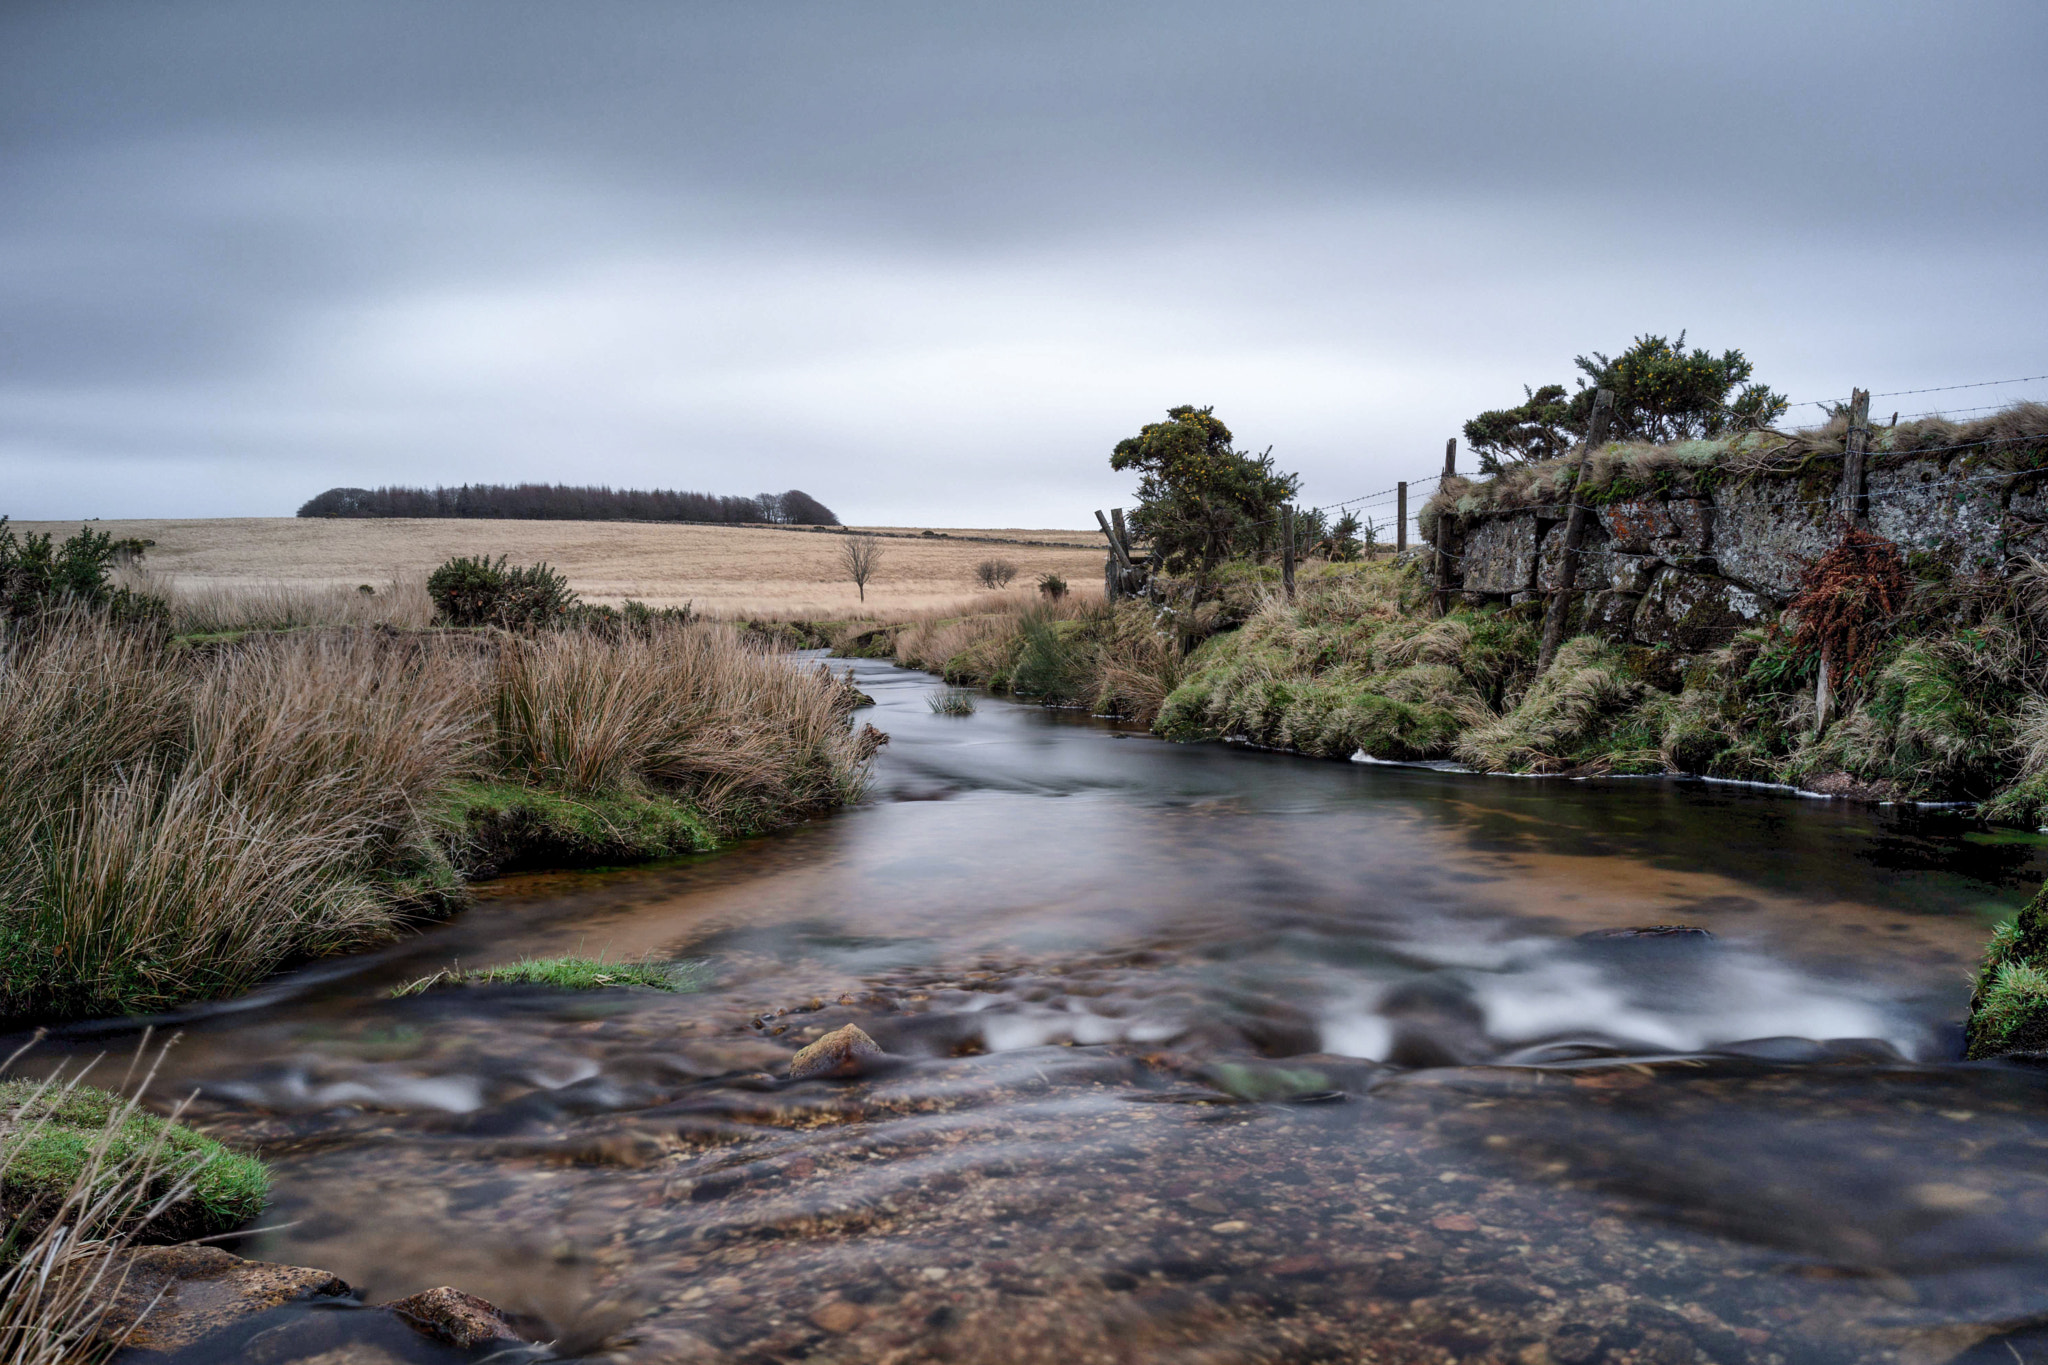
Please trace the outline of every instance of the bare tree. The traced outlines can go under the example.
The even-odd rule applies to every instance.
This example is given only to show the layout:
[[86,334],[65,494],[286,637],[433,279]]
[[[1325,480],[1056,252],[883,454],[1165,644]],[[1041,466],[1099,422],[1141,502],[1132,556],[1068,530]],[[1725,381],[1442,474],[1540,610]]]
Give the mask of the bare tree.
[[990,558],[975,565],[974,574],[977,582],[983,587],[992,589],[1006,587],[1014,578],[1018,570],[1015,564],[1000,558]]
[[774,493],[762,493],[756,495],[755,500],[760,506],[763,521],[773,524],[782,524],[789,520],[785,513],[783,495]]
[[840,564],[843,573],[855,583],[863,603],[865,599],[865,586],[872,578],[884,550],[879,537],[865,533],[849,533],[843,537],[840,553]]

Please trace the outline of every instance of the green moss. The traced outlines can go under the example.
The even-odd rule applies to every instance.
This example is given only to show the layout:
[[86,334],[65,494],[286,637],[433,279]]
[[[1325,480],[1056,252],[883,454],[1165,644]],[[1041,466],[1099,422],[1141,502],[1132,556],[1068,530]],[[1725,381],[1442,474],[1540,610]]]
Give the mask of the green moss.
[[578,797],[507,783],[469,782],[455,786],[434,816],[449,844],[452,861],[472,876],[496,874],[520,868],[592,866],[634,862],[707,851],[718,843],[710,825],[687,804],[662,795],[626,792]]
[[569,990],[640,988],[674,992],[700,990],[709,976],[703,962],[665,962],[652,959],[622,960],[565,956],[552,958],[534,958],[466,972],[442,972],[404,984],[389,992],[394,998],[415,995],[437,987],[498,984],[533,985]]
[[149,1194],[152,1199],[164,1197],[181,1179],[192,1178],[191,1192],[171,1205],[144,1230],[146,1240],[171,1241],[226,1232],[260,1214],[269,1196],[269,1174],[261,1160],[232,1151],[193,1130],[138,1109],[126,1116],[108,1141],[106,1131],[126,1102],[118,1096],[86,1086],[45,1087],[31,1081],[6,1081],[0,1089],[0,1211],[13,1218],[53,1204],[81,1178],[97,1145],[107,1140],[106,1170],[141,1160],[154,1150],[161,1172]]

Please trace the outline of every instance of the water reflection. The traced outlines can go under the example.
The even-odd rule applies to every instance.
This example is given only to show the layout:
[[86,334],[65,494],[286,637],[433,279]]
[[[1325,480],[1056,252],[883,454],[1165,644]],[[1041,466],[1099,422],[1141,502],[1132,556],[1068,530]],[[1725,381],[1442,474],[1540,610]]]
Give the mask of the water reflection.
[[[2048,874],[2038,840],[1977,838],[1950,816],[1852,807],[1690,782],[1515,782],[1162,743],[1098,722],[989,701],[970,718],[931,715],[926,676],[858,665],[890,734],[868,806],[716,857],[632,872],[508,878],[462,919],[387,952],[282,983],[256,1006],[191,1019],[171,1067],[225,1135],[262,1144],[280,1172],[283,1231],[264,1235],[259,1253],[329,1268],[381,1298],[453,1282],[520,1311],[570,1349],[641,1359],[1258,1360],[1945,1360],[2008,1328],[2000,1349],[2029,1359],[2025,1323],[2047,1313],[2048,1105],[2034,1072],[1952,1063],[1968,968],[1990,924]],[[701,996],[476,989],[386,999],[389,986],[443,967],[570,950],[704,957],[715,981]],[[777,1082],[792,1047],[856,1021],[899,1060],[860,1082]],[[1676,922],[1713,936],[1600,937],[1601,931]]]

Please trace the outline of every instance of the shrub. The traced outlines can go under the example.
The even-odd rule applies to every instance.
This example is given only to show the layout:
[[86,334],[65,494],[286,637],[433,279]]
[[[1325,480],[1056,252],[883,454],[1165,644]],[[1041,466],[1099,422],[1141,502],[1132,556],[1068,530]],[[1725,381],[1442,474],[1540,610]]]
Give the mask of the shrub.
[[1016,564],[1001,558],[991,558],[979,562],[974,569],[975,581],[984,589],[1000,589],[1006,587],[1015,577],[1018,571]]
[[1037,581],[1037,587],[1042,596],[1049,601],[1057,603],[1067,596],[1069,589],[1066,579],[1055,573],[1048,572],[1040,575]]
[[497,559],[458,557],[446,561],[427,578],[427,590],[441,616],[457,627],[497,626],[511,630],[529,631],[569,620],[582,604],[563,575],[546,564],[507,567],[504,555]]
[[122,541],[118,546],[109,534],[86,527],[57,546],[48,533],[17,537],[5,516],[0,516],[0,620],[27,621],[66,611],[88,611],[131,622],[158,622],[166,617],[163,601],[111,582],[112,569],[129,557],[123,551],[136,542]]

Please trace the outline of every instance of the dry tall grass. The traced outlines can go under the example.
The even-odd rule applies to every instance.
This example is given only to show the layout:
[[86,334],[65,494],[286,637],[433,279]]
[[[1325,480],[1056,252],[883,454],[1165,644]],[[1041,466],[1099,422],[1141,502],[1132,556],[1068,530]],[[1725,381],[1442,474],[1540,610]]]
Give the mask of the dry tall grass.
[[581,794],[653,789],[685,795],[715,826],[734,829],[768,808],[814,809],[850,800],[857,794],[860,764],[856,741],[845,724],[844,694],[830,678],[793,669],[787,659],[719,624],[614,637],[586,631],[564,631],[505,642],[490,683],[494,749],[500,770],[522,781]]
[[699,805],[714,828],[750,827],[852,798],[865,768],[839,687],[721,626],[661,624],[644,631],[497,638],[338,630],[268,636],[212,652],[165,652],[150,638],[82,618],[0,643],[0,1013],[144,1011],[243,989],[287,962],[391,937],[425,894],[454,885],[433,814],[458,782],[482,778],[574,791],[658,790]]
[[224,581],[190,581],[131,565],[117,573],[118,583],[168,602],[172,629],[179,633],[217,633],[256,629],[286,630],[328,626],[389,626],[401,629],[418,629],[433,623],[434,608],[421,575],[395,575],[380,584],[343,585],[272,580]]

